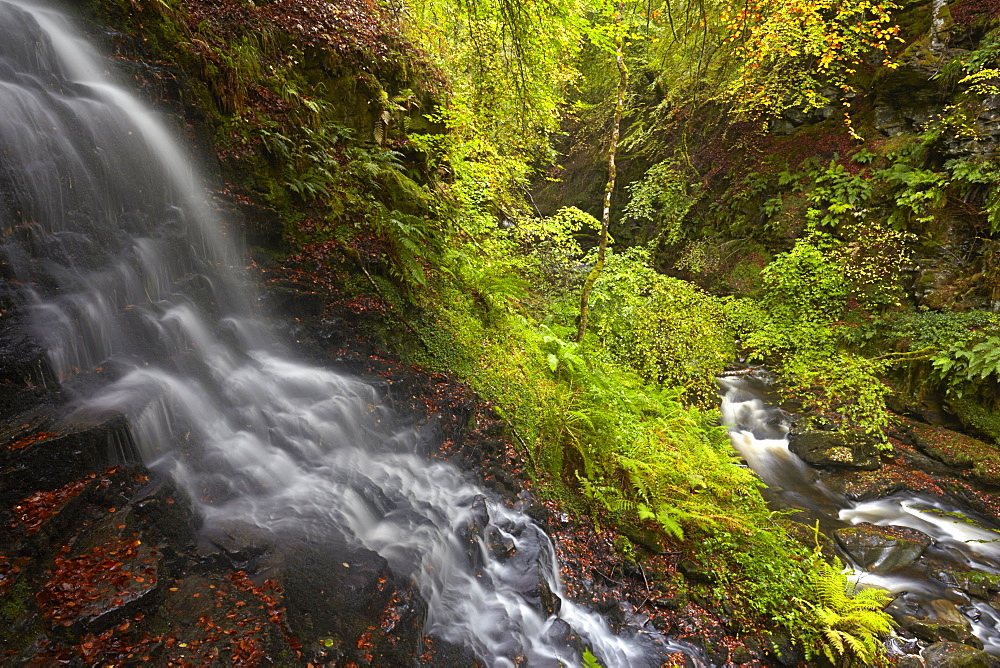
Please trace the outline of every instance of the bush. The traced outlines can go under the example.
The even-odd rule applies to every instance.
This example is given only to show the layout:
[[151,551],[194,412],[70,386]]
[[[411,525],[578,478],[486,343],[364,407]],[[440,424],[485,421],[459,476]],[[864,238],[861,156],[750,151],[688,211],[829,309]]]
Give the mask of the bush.
[[719,401],[715,378],[736,355],[734,333],[727,324],[725,302],[703,292],[689,283],[660,274],[650,266],[647,251],[631,249],[621,254],[609,254],[604,271],[595,286],[593,300],[593,329],[604,348],[614,361],[634,370],[645,380],[663,387],[682,387],[684,400],[702,406],[715,405]]

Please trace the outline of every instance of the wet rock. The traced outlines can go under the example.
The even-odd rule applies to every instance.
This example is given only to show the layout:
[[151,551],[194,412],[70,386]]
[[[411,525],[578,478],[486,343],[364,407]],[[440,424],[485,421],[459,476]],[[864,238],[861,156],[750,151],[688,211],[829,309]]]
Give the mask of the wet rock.
[[805,660],[805,656],[801,648],[794,644],[790,636],[786,633],[782,631],[776,631],[765,642],[768,653],[772,655],[779,664],[787,667],[796,666]]
[[267,284],[266,297],[275,311],[281,314],[294,317],[314,317],[320,314],[324,306],[323,298],[319,293],[305,289],[297,285],[281,284]]
[[[283,585],[288,628],[300,639],[305,657],[318,661],[363,662],[365,654],[373,657],[364,665],[406,665],[421,651],[426,604],[409,582],[392,572],[385,558],[374,552],[339,539],[310,540],[299,535],[277,536],[274,548],[260,564],[266,576],[275,578]],[[372,620],[380,620],[377,633],[372,633]],[[324,644],[331,639],[337,639],[336,646]]]
[[902,655],[906,654],[911,655],[920,654],[921,646],[917,638],[913,636],[905,634],[894,634],[889,636],[885,642],[887,648],[891,654],[898,655]]
[[477,571],[483,567],[483,557],[480,547],[481,541],[485,541],[490,519],[486,498],[482,495],[477,495],[472,503],[469,521],[464,532],[465,548],[466,555]]
[[943,428],[911,423],[909,431],[910,439],[916,447],[927,455],[968,476],[983,484],[996,487],[1000,485],[1000,456],[994,447],[984,442],[961,433]]
[[527,524],[515,531],[518,543],[518,547],[506,562],[512,588],[544,618],[557,614],[561,608],[561,600],[553,590],[546,578],[550,557],[548,538],[536,525]]
[[710,583],[716,580],[715,574],[707,568],[688,559],[681,559],[676,568],[688,581]]
[[835,531],[836,540],[853,561],[866,570],[881,574],[892,573],[908,566],[918,559],[932,542],[932,538],[921,532],[907,527],[889,526],[880,526],[867,523],[860,524]]
[[[573,654],[581,656],[586,648],[584,643],[580,636],[568,623],[561,619],[554,619],[545,630],[543,633],[543,637],[547,645],[563,654]],[[561,666],[562,664],[554,661],[553,666]]]
[[523,598],[545,616],[550,617],[558,614],[561,608],[562,601],[552,589],[548,582],[544,577],[540,577],[538,583],[534,586],[520,592]]
[[165,551],[172,553],[179,551],[195,550],[194,537],[198,522],[193,510],[190,498],[186,492],[178,488],[176,482],[169,478],[155,478],[136,492],[132,505],[139,527],[144,531],[157,537],[164,546]]
[[989,601],[991,597],[1000,592],[1000,578],[977,571],[940,570],[935,575],[936,579],[947,585],[954,587],[972,597],[985,601]]
[[865,470],[877,470],[881,465],[880,452],[872,438],[864,434],[822,431],[809,431],[800,433],[793,433],[789,439],[789,449],[813,467],[843,468]]
[[0,505],[9,506],[38,490],[52,490],[63,486],[91,472],[103,470],[111,465],[138,460],[125,418],[120,415],[110,415],[103,418],[62,428],[51,426],[41,433],[30,430],[12,433],[12,443],[3,443],[8,447],[0,447]]
[[729,650],[727,646],[719,642],[714,642],[709,638],[702,636],[696,636],[688,639],[688,642],[702,650],[705,656],[709,661],[711,665],[720,666],[726,664],[729,660]]
[[493,558],[499,561],[504,561],[514,552],[515,546],[513,538],[495,526],[491,525],[487,530],[486,542],[488,550]]
[[209,665],[219,658],[233,656],[233,663],[252,663],[255,656],[264,655],[272,657],[278,664],[293,665],[295,656],[283,627],[278,609],[272,604],[281,602],[272,586],[259,587],[257,596],[252,589],[253,585],[246,579],[212,574],[208,575],[188,575],[165,588],[163,605],[155,612],[154,623],[164,630],[157,663],[161,665]]
[[45,583],[36,596],[39,606],[53,629],[67,627],[74,633],[100,633],[137,613],[151,609],[159,600],[162,561],[158,550],[135,536],[131,529],[134,523],[129,510],[112,514],[87,530],[74,546],[73,552],[56,556]]
[[[550,519],[550,514],[548,508],[542,504],[527,490],[523,490],[517,494],[517,500],[514,507],[515,511],[524,513],[541,526],[549,526]],[[565,519],[560,521],[564,523],[569,521],[568,515]]]
[[239,570],[256,572],[259,561],[274,547],[275,539],[271,532],[246,522],[234,520],[216,522],[209,526],[203,528],[199,535],[197,553],[205,564],[211,564],[223,570]]
[[925,648],[922,654],[926,668],[988,668],[993,665],[991,657],[985,652],[966,645],[953,642],[940,642]]
[[730,661],[736,665],[740,665],[748,663],[754,660],[754,656],[749,649],[742,645],[738,645],[731,650],[729,657]]
[[905,133],[907,130],[906,124],[899,111],[887,105],[880,105],[875,108],[875,115],[874,124],[876,129],[883,134],[892,137]]
[[924,668],[924,663],[918,656],[904,656],[899,658],[895,664],[896,668]]
[[606,619],[613,629],[621,629],[627,622],[628,616],[623,608],[623,603],[615,598],[605,598],[593,602],[589,607]]
[[[928,643],[945,642],[963,643],[974,647],[976,638],[971,634],[971,628],[968,623],[959,623],[948,621],[927,618],[909,620],[904,628],[920,639]],[[972,644],[966,641],[972,639]],[[983,649],[980,642],[979,649]]]
[[664,596],[654,597],[650,599],[650,603],[657,607],[673,611],[680,611],[688,604],[689,600],[686,594],[680,593],[673,596]]
[[902,631],[911,634],[925,643],[949,642],[962,643],[982,650],[982,642],[974,635],[970,622],[953,602],[943,599],[933,600],[928,607],[905,601],[906,596],[900,596],[886,608],[886,612],[892,615]]

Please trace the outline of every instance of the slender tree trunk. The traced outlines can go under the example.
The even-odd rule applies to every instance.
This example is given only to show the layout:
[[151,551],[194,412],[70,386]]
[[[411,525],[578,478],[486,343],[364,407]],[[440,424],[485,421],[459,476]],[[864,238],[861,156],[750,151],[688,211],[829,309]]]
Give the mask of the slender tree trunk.
[[578,329],[575,340],[578,344],[582,342],[587,328],[589,312],[589,302],[592,289],[604,266],[607,247],[611,207],[611,199],[614,189],[616,177],[616,154],[624,105],[624,101],[628,79],[628,72],[623,57],[624,33],[619,39],[616,52],[616,62],[619,75],[619,79],[613,125],[608,154],[608,179],[605,191],[603,213],[599,241],[597,261],[588,274],[582,289]]

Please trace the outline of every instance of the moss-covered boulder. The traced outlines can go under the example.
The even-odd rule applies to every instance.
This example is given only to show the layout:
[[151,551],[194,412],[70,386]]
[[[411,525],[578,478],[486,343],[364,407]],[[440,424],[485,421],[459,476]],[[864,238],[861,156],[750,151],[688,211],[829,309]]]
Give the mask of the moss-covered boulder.
[[790,435],[789,449],[810,465],[816,467],[842,468],[866,470],[877,470],[881,465],[881,458],[874,439],[864,434],[848,432],[818,431],[808,431]]
[[941,642],[928,647],[923,651],[924,665],[928,668],[988,668],[995,665],[990,655],[985,652],[963,644],[951,642]]
[[907,527],[893,526],[880,526],[867,523],[861,523],[854,526],[836,530],[835,535],[837,542],[854,563],[866,570],[881,574],[891,573],[907,567],[917,560],[931,543],[932,539],[924,533]]
[[910,422],[909,426],[909,435],[916,447],[927,455],[953,468],[963,470],[964,475],[986,485],[1000,486],[1000,449],[989,444],[961,433],[940,427]]

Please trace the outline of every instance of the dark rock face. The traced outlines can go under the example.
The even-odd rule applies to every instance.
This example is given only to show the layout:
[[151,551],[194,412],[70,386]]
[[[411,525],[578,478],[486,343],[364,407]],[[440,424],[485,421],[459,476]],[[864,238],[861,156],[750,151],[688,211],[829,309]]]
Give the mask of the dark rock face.
[[106,420],[92,424],[81,424],[61,429],[54,425],[53,415],[42,409],[29,416],[17,416],[7,429],[0,429],[0,440],[9,444],[0,451],[0,502],[8,505],[39,489],[56,489],[92,471],[98,471],[111,465],[136,460],[126,421],[122,416],[109,416]]
[[793,433],[789,439],[789,449],[810,465],[816,467],[824,467],[869,470],[877,470],[881,465],[880,453],[873,439],[862,434],[821,431],[810,431],[799,433]]
[[837,530],[835,536],[838,543],[854,562],[869,571],[881,574],[892,573],[910,565],[920,557],[932,541],[930,537],[914,529],[894,526],[890,527],[862,523],[855,526]]
[[923,651],[924,665],[928,668],[988,668],[995,665],[994,659],[984,652],[967,645],[951,642],[941,642],[928,647]]
[[[426,604],[409,582],[392,572],[384,558],[371,550],[334,541],[320,544],[295,535],[277,538],[273,551],[261,565],[262,572],[276,575],[283,586],[289,630],[302,642],[303,654],[315,662],[364,662],[367,654],[376,665],[408,665],[421,653]],[[371,628],[373,620],[380,620],[376,632]]]

